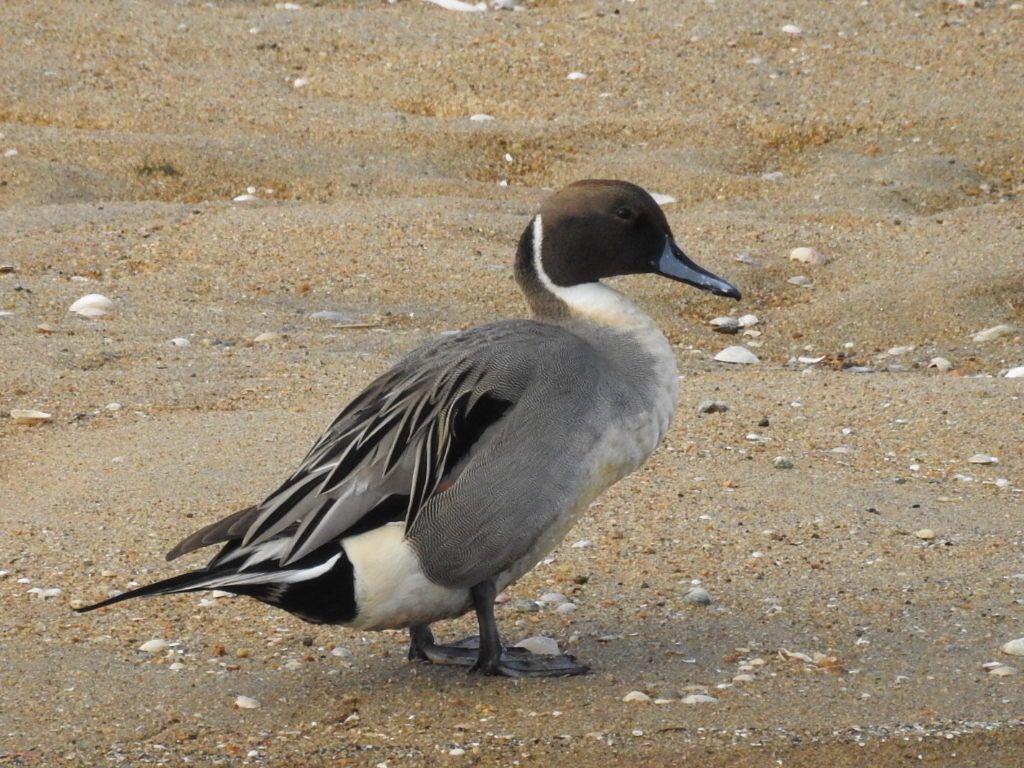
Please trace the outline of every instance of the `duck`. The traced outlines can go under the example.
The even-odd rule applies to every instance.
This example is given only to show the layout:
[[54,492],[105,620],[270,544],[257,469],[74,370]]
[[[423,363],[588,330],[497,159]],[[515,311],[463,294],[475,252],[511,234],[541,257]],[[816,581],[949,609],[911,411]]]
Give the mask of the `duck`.
[[[542,655],[503,645],[495,616],[495,598],[549,554],[602,492],[641,466],[667,432],[677,403],[679,374],[673,349],[653,320],[622,293],[602,281],[625,275],[655,274],[724,297],[740,299],[738,287],[693,262],[677,244],[663,210],[644,188],[622,180],[578,180],[548,196],[522,233],[515,254],[514,275],[533,315],[528,319],[507,319],[445,335],[418,347],[370,384],[340,412],[294,472],[262,501],[199,529],[168,551],[168,560],[214,545],[221,547],[206,565],[77,609],[82,613],[138,597],[216,590],[250,597],[309,622],[367,630],[408,629],[410,660],[465,667],[479,674],[516,678],[581,675],[589,669],[570,654]],[[431,625],[475,611],[479,634],[448,645],[436,642]]]

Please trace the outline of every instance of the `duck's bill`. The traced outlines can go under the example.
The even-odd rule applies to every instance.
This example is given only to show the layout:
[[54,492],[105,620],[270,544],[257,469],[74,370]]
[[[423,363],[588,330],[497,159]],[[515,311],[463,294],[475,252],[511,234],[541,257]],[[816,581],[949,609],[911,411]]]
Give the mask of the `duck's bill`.
[[741,293],[737,287],[728,281],[717,276],[693,262],[679,247],[671,238],[667,238],[665,247],[661,255],[653,266],[656,273],[669,278],[683,282],[716,295],[738,299],[741,298]]

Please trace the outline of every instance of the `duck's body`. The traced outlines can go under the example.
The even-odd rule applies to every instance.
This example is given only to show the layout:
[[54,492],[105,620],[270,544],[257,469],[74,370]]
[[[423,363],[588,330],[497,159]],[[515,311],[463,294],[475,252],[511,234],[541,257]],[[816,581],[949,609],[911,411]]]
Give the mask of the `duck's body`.
[[[598,277],[641,271],[638,264],[726,295],[739,295],[735,288],[684,260],[677,275],[662,261],[685,258],[674,245],[660,210],[641,189],[618,182],[586,182],[564,189],[560,206],[544,208],[522,235],[515,271],[536,319],[499,322],[443,337],[420,347],[373,383],[343,411],[290,478],[261,504],[198,531],[177,546],[168,558],[214,543],[227,542],[206,568],[106,600],[95,607],[139,595],[217,589],[253,596],[310,621],[364,629],[411,628],[411,657],[462,664],[497,674],[573,674],[586,670],[567,657],[543,660],[502,652],[493,618],[493,596],[526,573],[559,543],[581,514],[604,490],[636,469],[654,451],[670,424],[679,386],[675,358],[667,340],[651,319],[621,294],[596,281]],[[588,242],[587,218],[610,206],[619,218],[627,211],[639,221],[613,224],[603,239],[613,239],[619,225],[655,229],[657,253],[620,256],[602,240]],[[427,625],[462,614],[475,607],[481,624],[480,648],[435,646]]]

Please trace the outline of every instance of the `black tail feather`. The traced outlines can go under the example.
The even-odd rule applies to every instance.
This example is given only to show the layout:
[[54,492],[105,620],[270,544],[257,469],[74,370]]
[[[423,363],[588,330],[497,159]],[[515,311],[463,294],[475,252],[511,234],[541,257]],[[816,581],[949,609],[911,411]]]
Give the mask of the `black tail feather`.
[[210,589],[209,582],[216,574],[208,570],[200,570],[175,576],[122,593],[91,605],[74,609],[79,613],[84,613],[134,598],[203,590]]

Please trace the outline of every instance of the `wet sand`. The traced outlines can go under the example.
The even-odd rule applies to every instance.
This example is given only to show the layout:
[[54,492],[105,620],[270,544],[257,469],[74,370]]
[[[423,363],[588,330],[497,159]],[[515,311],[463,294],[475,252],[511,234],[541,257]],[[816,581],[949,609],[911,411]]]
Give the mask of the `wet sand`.
[[[0,266],[0,369],[0,765],[513,765],[654,765],[1017,766],[1024,763],[1023,674],[993,677],[981,665],[996,660],[1024,669],[998,647],[1024,634],[1024,384],[1001,374],[1024,363],[1024,181],[1022,7],[1012,2],[889,4],[535,1],[524,12],[457,13],[404,1],[303,4],[296,12],[267,3],[5,3],[0,35]],[[515,243],[546,190],[586,176],[626,178],[679,200],[665,209],[678,240],[695,259],[743,288],[739,305],[647,276],[617,282],[660,323],[678,351],[683,387],[673,430],[648,465],[607,493],[552,556],[511,590],[498,618],[510,641],[545,632],[594,668],[583,679],[510,682],[405,662],[405,636],[312,626],[250,601],[194,595],[136,602],[79,617],[71,607],[203,561],[164,563],[163,552],[192,529],[260,499],[287,475],[340,407],[399,355],[435,334],[526,312],[509,268]],[[580,606],[573,614],[515,612],[511,603],[556,590]],[[760,336],[722,336],[708,325],[716,315],[756,313]],[[87,292],[109,296],[115,311],[95,321],[66,313]],[[762,363],[733,367],[711,359],[726,345],[746,343]],[[52,422],[28,428],[5,416],[16,407],[51,412]],[[794,246],[815,247],[831,262],[813,267],[786,259]],[[682,600],[696,581],[714,598],[706,608]],[[173,643],[168,656],[136,650],[154,636]],[[473,631],[465,618],[437,629],[448,638]],[[972,334],[1005,323],[1011,332],[977,343]],[[697,414],[704,399],[727,402],[727,413]],[[622,702],[633,689],[671,703]],[[699,691],[718,701],[688,706],[677,699]],[[326,310],[345,313],[342,325],[308,317]],[[237,695],[257,698],[259,709],[236,709]],[[974,454],[997,456],[999,464],[968,464]],[[953,363],[949,372],[926,367],[937,356]]]

